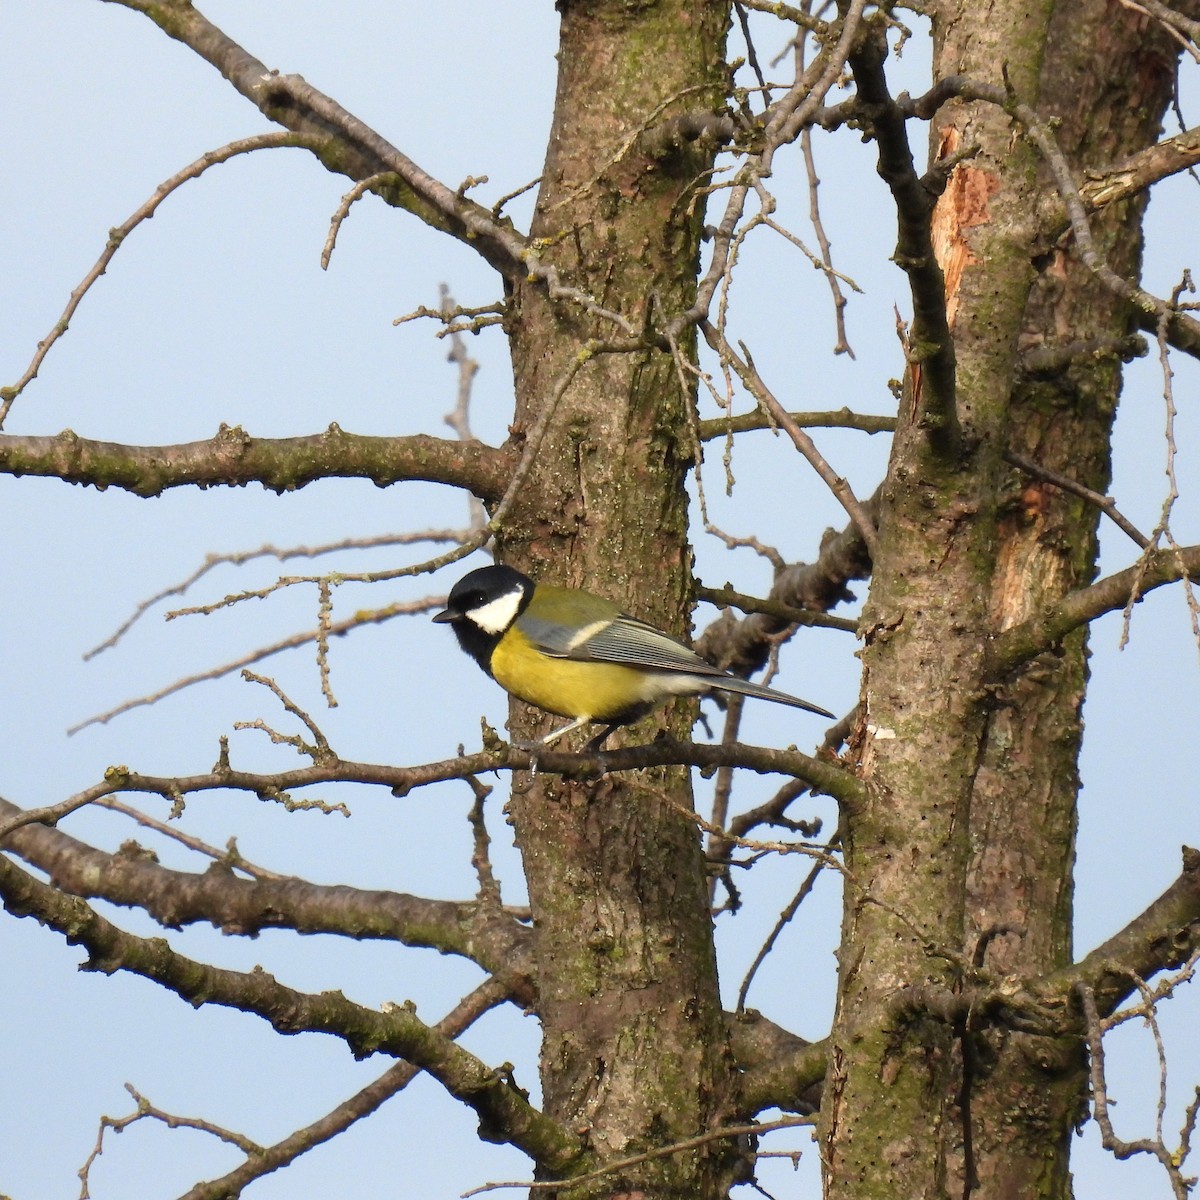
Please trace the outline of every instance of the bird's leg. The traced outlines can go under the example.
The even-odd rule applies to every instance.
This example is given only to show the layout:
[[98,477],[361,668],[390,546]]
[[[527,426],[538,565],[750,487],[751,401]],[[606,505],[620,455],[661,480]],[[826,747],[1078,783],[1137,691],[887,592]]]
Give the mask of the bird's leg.
[[535,744],[538,748],[546,749],[565,735],[592,723],[592,717],[584,716],[576,719],[557,729],[552,731],[546,735]]
[[584,748],[584,752],[596,753],[600,753],[607,738],[620,726],[616,724],[608,724],[596,735],[587,742]]
[[[514,747],[525,750],[531,754],[530,774],[535,778],[538,771],[538,754],[567,734],[594,723],[592,717],[580,717],[551,732],[542,738],[533,742],[511,741]],[[607,724],[599,733],[590,739],[583,748],[582,752],[599,754],[604,743],[613,731],[618,728],[619,724]]]

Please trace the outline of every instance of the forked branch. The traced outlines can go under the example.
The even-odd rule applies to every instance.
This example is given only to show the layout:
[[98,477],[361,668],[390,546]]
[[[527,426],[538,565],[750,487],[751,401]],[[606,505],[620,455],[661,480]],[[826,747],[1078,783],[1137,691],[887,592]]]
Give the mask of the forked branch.
[[0,894],[8,911],[17,916],[33,916],[89,953],[83,969],[110,974],[121,970],[152,980],[196,1006],[212,1003],[259,1015],[280,1033],[321,1032],[342,1038],[359,1058],[380,1052],[402,1058],[430,1074],[452,1095],[476,1111],[488,1137],[513,1144],[548,1169],[563,1170],[579,1155],[579,1139],[533,1107],[504,1071],[495,1071],[446,1036],[418,1019],[410,1007],[398,1005],[384,1013],[355,1004],[336,991],[313,996],[288,987],[260,969],[245,973],[203,964],[176,953],[163,939],[146,939],[121,931],[79,899],[65,896],[37,880],[6,859],[0,857]]
[[[323,933],[360,939],[385,939],[465,957],[489,971],[505,970],[511,981],[526,980],[518,989],[524,1003],[530,999],[529,931],[497,910],[482,911],[475,902],[442,901],[396,892],[314,884],[294,878],[252,880],[240,878],[229,867],[213,866],[200,874],[168,868],[135,852],[106,853],[42,824],[28,824],[11,832],[3,845],[48,876],[52,886],[75,897],[101,899],[123,907],[140,908],[167,929],[206,921],[228,934],[253,937],[266,928],[287,928],[303,934]],[[18,807],[0,799],[0,820],[24,815]]]

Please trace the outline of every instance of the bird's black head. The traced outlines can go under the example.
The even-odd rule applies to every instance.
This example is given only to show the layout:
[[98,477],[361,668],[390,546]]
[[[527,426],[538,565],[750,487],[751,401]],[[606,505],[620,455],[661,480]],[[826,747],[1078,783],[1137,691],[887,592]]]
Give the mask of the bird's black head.
[[499,564],[473,570],[457,582],[450,592],[446,609],[432,617],[433,622],[451,624],[462,649],[473,657],[490,674],[489,661],[496,644],[530,602],[534,588],[534,581],[512,568]]

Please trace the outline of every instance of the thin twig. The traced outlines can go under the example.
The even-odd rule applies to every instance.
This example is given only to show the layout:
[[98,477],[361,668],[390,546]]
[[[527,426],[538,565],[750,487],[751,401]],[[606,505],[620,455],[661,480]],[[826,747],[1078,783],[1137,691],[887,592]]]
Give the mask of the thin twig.
[[[806,128],[801,135],[801,147],[808,179],[810,206],[810,219],[820,247],[820,262],[829,285],[833,299],[837,337],[834,354],[846,353],[852,361],[856,356],[847,338],[845,323],[845,311],[847,300],[840,287],[839,279],[843,278],[834,269],[832,263],[832,247],[821,218],[819,199],[819,183],[812,147],[811,129]],[[847,280],[856,292],[862,291],[853,281]]]
[[1121,1161],[1139,1154],[1149,1154],[1164,1166],[1175,1200],[1187,1200],[1194,1181],[1183,1176],[1181,1170],[1182,1158],[1168,1149],[1161,1138],[1161,1118],[1158,1138],[1127,1141],[1116,1135],[1109,1112],[1110,1097],[1108,1096],[1100,1018],[1093,989],[1081,983],[1076,990],[1080,1000],[1085,1019],[1085,1035],[1088,1047],[1094,1117],[1101,1132],[1102,1145]]
[[209,168],[239,155],[262,149],[295,147],[313,149],[320,143],[318,138],[300,133],[276,131],[238,140],[208,152],[160,184],[152,196],[122,223],[110,230],[108,240],[99,258],[70,295],[65,309],[47,336],[40,342],[26,371],[15,384],[0,389],[0,428],[2,428],[14,401],[36,376],[48,352],[67,330],[82,300],[92,286],[104,273],[127,236],[140,224],[152,217],[165,199],[185,183],[196,178]]
[[752,1136],[780,1129],[815,1125],[816,1116],[793,1116],[762,1123],[723,1127],[670,1145],[611,1162],[593,1171],[566,1179],[550,1181],[514,1181],[490,1182],[461,1193],[462,1200],[490,1191],[511,1188],[520,1188],[532,1190],[557,1190],[569,1185],[573,1188],[643,1163],[667,1157],[703,1146],[717,1140]]
[[856,634],[858,628],[858,621],[831,616],[822,612],[797,608],[777,601],[750,596],[728,588],[713,588],[697,583],[696,594],[698,599],[720,608],[733,607],[747,613],[762,613],[791,624],[835,629]]
[[[715,829],[724,831],[727,824],[735,773],[731,767],[723,766],[717,770],[714,789],[710,822]],[[737,744],[744,706],[744,697],[733,693],[729,698],[723,725],[721,745]],[[714,848],[718,845],[727,846],[728,842],[723,832],[719,834],[709,833],[705,854],[712,860]],[[714,904],[718,876],[712,875],[708,880],[709,904],[711,908]],[[724,866],[723,873],[728,877],[728,867]]]
[[254,879],[279,881],[287,877],[257,865],[244,858],[238,850],[236,839],[231,837],[223,851],[184,831],[150,816],[127,804],[110,796],[94,799],[95,806],[105,808],[130,818],[140,825],[175,841],[187,848],[234,870],[242,872]]
[[343,196],[331,220],[329,232],[321,254],[320,263],[322,269],[327,270],[336,244],[336,240],[342,225],[348,216],[351,206],[368,191],[389,180],[399,181],[399,176],[391,171],[377,173],[360,180]]
[[744,343],[739,343],[742,357],[734,351],[723,334],[709,320],[703,320],[698,325],[712,349],[733,366],[743,383],[764,409],[770,413],[842,505],[862,537],[873,560],[877,556],[877,535],[873,524],[845,478],[837,474],[820,453],[812,439],[792,421],[787,411],[763,381]]
[[[181,678],[153,692],[131,699],[69,727],[67,733],[73,735],[91,726],[106,724],[117,716],[137,708],[153,704],[194,684],[218,679],[287,650],[317,642],[322,632],[318,628],[293,634],[267,646],[259,648],[228,662]],[[324,632],[326,638],[339,636],[364,625],[381,623],[397,616],[426,612],[444,605],[444,597],[431,597],[414,601],[397,602],[379,609],[359,611],[344,620],[330,622]]]
[[[748,969],[739,988],[735,1012],[744,1013],[748,993],[755,976],[774,946],[778,938],[786,927],[794,918],[800,906],[811,892],[820,873],[827,863],[819,859],[812,863],[808,872],[794,896],[784,908],[771,931],[759,949]],[[834,840],[826,844],[825,850],[831,851],[838,843]]]
[[[168,597],[184,595],[209,572],[222,565],[240,566],[261,557],[273,557],[280,561],[300,557],[312,558],[336,552],[408,545],[420,542],[459,542],[465,534],[460,530],[426,530],[412,533],[397,533],[359,538],[349,538],[310,547],[302,546],[279,548],[269,543],[253,550],[206,555],[203,563],[187,577],[140,602],[129,617],[105,640],[85,653],[82,660],[87,661],[116,645],[149,610]],[[321,576],[295,577],[297,581],[312,582]],[[373,574],[368,581],[364,576],[361,581],[376,582],[379,578]]]
[[157,1120],[171,1129],[184,1128],[207,1133],[236,1148],[251,1157],[262,1153],[262,1147],[240,1134],[203,1119],[178,1116],[156,1107],[131,1084],[126,1082],[125,1088],[136,1102],[137,1109],[127,1117],[114,1118],[107,1116],[101,1117],[95,1145],[77,1174],[81,1182],[80,1200],[90,1200],[89,1180],[90,1171],[103,1152],[105,1131],[110,1129],[118,1134],[143,1119]]
[[1150,539],[1140,532],[1117,508],[1113,498],[1103,495],[1064,475],[1010,450],[1005,452],[1004,457],[1010,464],[1027,473],[1081,497],[1102,511],[1143,550],[1151,545]]
[[[314,1122],[293,1132],[274,1144],[256,1149],[244,1162],[222,1177],[194,1185],[179,1200],[221,1200],[238,1195],[251,1182],[288,1165],[303,1154],[340,1134],[356,1122],[378,1110],[383,1103],[402,1090],[421,1072],[409,1062],[400,1062],[390,1068],[370,1084]],[[507,989],[493,975],[473,990],[432,1028],[445,1037],[457,1038],[482,1016],[508,999]]]
[[[286,650],[342,635],[362,625],[380,623],[399,615],[424,612],[444,604],[444,597],[398,602],[384,608],[357,612],[341,621],[328,621],[324,627],[297,633],[218,666],[186,676],[153,692],[126,701],[70,727],[67,732],[72,735],[93,725],[104,724],[130,710],[155,703],[187,687],[217,679]],[[433,572],[464,558],[487,543],[495,529],[501,527],[536,459],[557,406],[578,371],[595,354],[629,350],[627,343],[615,344],[592,340],[574,356],[556,384],[538,422],[528,436],[523,453],[504,494],[484,528],[464,538],[455,549],[434,558],[385,573],[372,573],[372,579],[398,578]],[[210,611],[231,602],[231,597],[210,606],[199,606],[199,610]],[[324,576],[310,581],[319,583]]]

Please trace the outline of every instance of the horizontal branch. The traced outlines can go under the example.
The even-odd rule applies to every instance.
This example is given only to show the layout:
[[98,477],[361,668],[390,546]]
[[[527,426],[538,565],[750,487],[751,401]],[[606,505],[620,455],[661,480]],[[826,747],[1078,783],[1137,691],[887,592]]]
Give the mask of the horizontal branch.
[[[715,744],[680,742],[664,736],[649,744],[582,754],[559,753],[540,751],[532,754],[512,746],[506,748],[506,767],[525,771],[536,762],[537,770],[572,776],[586,775],[593,771],[608,773],[669,765],[686,765],[708,770],[724,767],[747,769],[759,774],[781,774],[804,780],[815,793],[829,795],[851,811],[861,807],[866,798],[866,786],[845,768],[792,749],[782,750],[739,743]],[[490,767],[476,766],[471,773],[497,768],[494,759]]]
[[[856,413],[844,407],[838,410],[824,411],[794,412],[787,414],[795,425],[802,428],[849,428],[872,434],[880,432],[894,432],[898,421],[895,416]],[[777,431],[778,426],[767,413],[757,409],[746,413],[706,419],[698,422],[698,436],[701,441],[707,441],[733,434],[766,429]]]
[[[477,903],[434,900],[398,892],[360,889],[344,885],[320,885],[293,878],[252,880],[237,876],[230,867],[217,863],[201,874],[169,869],[135,852],[106,853],[45,825],[33,824],[14,829],[3,845],[48,876],[50,883],[61,891],[84,898],[98,898],[120,906],[142,909],[161,925],[172,929],[207,921],[225,933],[254,937],[267,928],[290,929],[302,934],[330,934],[362,939],[385,939],[465,957],[492,973],[503,969],[511,979],[522,979],[517,999],[524,1004],[532,1001],[531,967],[528,961],[530,934],[519,922]],[[0,822],[22,814],[17,806],[0,798]]]
[[203,488],[257,483],[276,492],[292,491],[324,478],[366,478],[381,487],[404,481],[422,480],[463,487],[486,502],[502,497],[516,462],[507,452],[475,442],[462,442],[421,435],[391,437],[350,434],[333,423],[324,433],[288,438],[256,438],[235,427],[224,426],[209,440],[162,446],[139,446],[81,438],[69,429],[55,436],[0,435],[0,474],[46,476],[101,489],[117,487],[145,497],[158,496],[170,488],[191,485]]
[[382,1012],[355,1004],[336,991],[313,996],[285,986],[259,967],[247,973],[206,965],[176,953],[163,938],[142,938],[120,930],[79,899],[63,895],[0,856],[0,892],[7,910],[17,916],[31,916],[62,934],[70,944],[83,946],[89,955],[81,969],[105,973],[128,972],[156,982],[195,1006],[217,1004],[261,1016],[279,1033],[319,1032],[342,1038],[359,1059],[380,1052],[405,1059],[437,1079],[451,1095],[476,1110],[486,1139],[511,1143],[547,1169],[563,1171],[581,1152],[577,1138],[533,1107],[505,1072],[495,1070],[419,1019],[408,1005],[395,1005]]
[[1163,179],[1200,164],[1200,128],[1193,128],[1163,140],[1118,163],[1096,170],[1088,170],[1079,188],[1080,198],[1088,211],[1094,211],[1140,193]]
[[1054,647],[1069,633],[1107,613],[1123,609],[1134,595],[1140,596],[1161,586],[1200,574],[1200,545],[1177,549],[1162,549],[1151,552],[1132,566],[1105,578],[1064,598],[1061,602],[1050,606],[1036,616],[997,635],[989,649],[989,672],[994,677],[1002,675],[1041,653]]
[[1162,895],[1123,929],[1077,963],[1046,978],[1040,990],[1050,990],[1067,1000],[1082,983],[1094,992],[1100,1014],[1107,1016],[1137,990],[1137,979],[1148,980],[1161,971],[1180,967],[1200,948],[1200,851],[1184,847],[1181,873]]
[[7,833],[32,821],[53,822],[105,795],[139,793],[159,795],[173,802],[186,795],[224,789],[277,798],[300,788],[337,783],[357,783],[387,787],[399,798],[422,786],[503,770],[529,770],[535,764],[542,771],[572,776],[583,776],[669,765],[688,765],[706,769],[724,766],[743,768],[762,774],[775,773],[802,779],[815,790],[853,806],[863,802],[866,787],[846,769],[794,750],[778,750],[739,743],[711,745],[660,738],[650,744],[582,754],[544,750],[535,753],[501,742],[493,749],[418,766],[406,767],[335,760],[268,774],[236,770],[222,764],[210,772],[189,776],[149,776],[114,767],[105,772],[105,779],[68,801],[28,814],[26,821],[14,816],[0,822],[0,832]]
[[744,613],[760,613],[774,618],[786,624],[794,624],[804,627],[830,628],[852,633],[857,633],[858,621],[830,616],[823,612],[797,608],[769,598],[765,599],[745,595],[730,588],[711,588],[697,583],[696,590],[696,599],[722,609],[735,608]]

